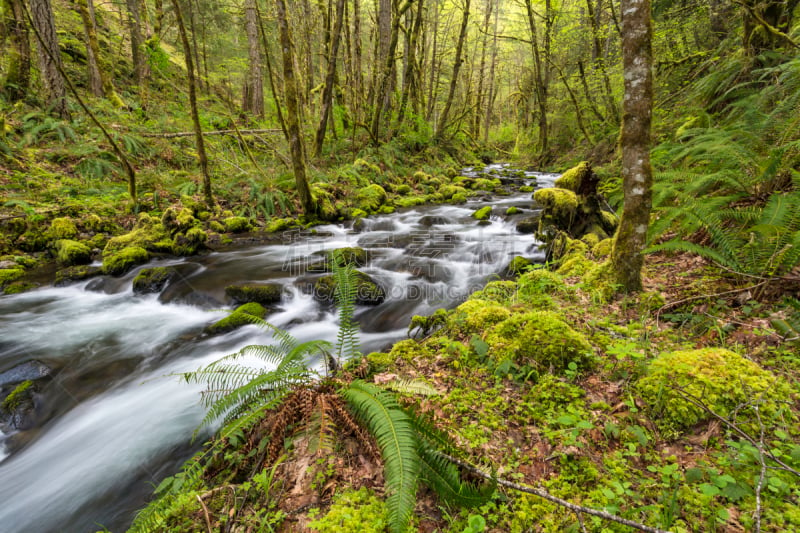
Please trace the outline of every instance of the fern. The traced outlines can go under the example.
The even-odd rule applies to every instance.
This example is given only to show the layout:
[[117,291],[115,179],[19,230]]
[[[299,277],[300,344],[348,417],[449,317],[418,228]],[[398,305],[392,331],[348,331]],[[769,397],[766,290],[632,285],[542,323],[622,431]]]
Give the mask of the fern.
[[360,356],[358,333],[358,326],[353,317],[355,309],[355,302],[357,294],[356,272],[352,263],[344,264],[344,258],[335,254],[332,258],[334,276],[336,284],[334,295],[339,313],[339,327],[337,337],[336,355],[339,363]]
[[374,385],[355,380],[342,394],[355,414],[368,428],[375,437],[382,454],[384,462],[384,475],[387,488],[386,504],[389,516],[390,532],[405,532],[416,502],[416,493],[421,464],[418,452],[418,441],[410,418],[399,406],[394,396]]

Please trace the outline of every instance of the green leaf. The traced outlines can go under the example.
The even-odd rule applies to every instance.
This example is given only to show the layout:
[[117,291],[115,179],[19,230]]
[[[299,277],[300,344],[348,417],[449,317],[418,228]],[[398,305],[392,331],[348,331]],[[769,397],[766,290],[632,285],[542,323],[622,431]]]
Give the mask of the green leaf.
[[687,483],[695,483],[699,481],[704,478],[704,473],[703,469],[695,467],[687,469],[684,474]]
[[720,489],[716,486],[712,484],[706,483],[702,483],[699,487],[700,492],[704,495],[713,497],[720,494]]

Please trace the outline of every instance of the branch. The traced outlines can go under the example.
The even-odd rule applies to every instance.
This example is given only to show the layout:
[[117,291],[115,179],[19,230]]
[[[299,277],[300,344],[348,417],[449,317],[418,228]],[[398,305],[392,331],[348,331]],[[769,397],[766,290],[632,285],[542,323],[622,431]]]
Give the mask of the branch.
[[451,456],[443,453],[441,454],[454,463],[466,469],[480,477],[511,489],[540,497],[570,510],[578,514],[588,514],[631,527],[635,529],[649,533],[671,533],[667,531],[655,528],[630,520],[612,514],[605,511],[595,509],[575,504],[557,497],[551,494],[544,489],[536,487],[532,487],[520,484],[496,477],[487,473],[480,469]]
[[[204,131],[203,136],[228,135],[255,135],[269,133],[281,133],[281,129],[245,129],[243,130],[231,129],[221,130]],[[171,133],[138,133],[139,136],[147,138],[162,138],[166,139],[195,136],[195,132],[175,132]]]
[[754,18],[758,21],[760,25],[766,29],[770,33],[784,40],[794,48],[800,49],[800,44],[796,43],[790,36],[771,25],[752,7],[740,0],[734,0],[734,2],[742,7]]

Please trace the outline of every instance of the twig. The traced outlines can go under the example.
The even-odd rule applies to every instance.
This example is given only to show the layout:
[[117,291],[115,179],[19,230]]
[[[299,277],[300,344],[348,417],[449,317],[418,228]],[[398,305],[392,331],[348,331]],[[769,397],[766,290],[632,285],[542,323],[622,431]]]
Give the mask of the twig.
[[208,533],[213,533],[212,525],[210,520],[209,511],[207,507],[200,496],[201,495],[196,495],[196,498],[202,507],[207,528]]
[[584,533],[588,533],[588,531],[584,522],[582,514],[578,512],[576,512],[576,516],[578,520],[581,530]]
[[521,492],[537,496],[559,505],[579,514],[583,513],[595,516],[627,526],[642,531],[649,533],[670,533],[669,531],[658,529],[600,510],[575,504],[555,496],[551,494],[544,489],[537,487],[531,487],[506,480],[487,473],[482,470],[456,458],[443,453],[442,455],[454,463],[466,469],[482,478],[496,483],[502,486]]
[[772,280],[766,280],[754,285],[713,294],[707,294],[695,296],[667,303],[659,308],[656,312],[656,316],[657,322],[662,311],[667,310],[687,302],[702,299],[706,299],[724,295],[738,293],[762,286],[770,282]]
[[[743,438],[752,445],[758,449],[760,444],[752,437],[726,418],[720,415],[707,406],[697,397],[674,385],[672,389],[680,395],[684,399],[696,406],[702,409],[715,418],[719,420]],[[785,463],[768,450],[764,449],[764,454],[781,467],[780,469],[800,477],[800,473]]]

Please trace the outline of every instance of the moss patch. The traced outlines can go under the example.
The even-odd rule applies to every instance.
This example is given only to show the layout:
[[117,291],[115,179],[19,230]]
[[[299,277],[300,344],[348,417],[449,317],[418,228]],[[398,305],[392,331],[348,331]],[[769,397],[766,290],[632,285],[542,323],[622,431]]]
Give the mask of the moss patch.
[[31,398],[31,388],[33,385],[33,381],[28,380],[21,383],[4,399],[1,406],[4,411],[11,412],[16,409],[25,401]]
[[164,287],[177,273],[172,267],[156,267],[150,268],[142,269],[132,282],[134,294],[140,294],[157,293],[161,291]]
[[251,224],[249,219],[245,217],[234,216],[223,219],[222,224],[224,225],[225,231],[232,233],[240,233],[248,231],[252,228]]
[[382,533],[388,529],[388,514],[385,503],[371,491],[363,487],[357,491],[347,491],[337,495],[327,514],[309,523],[308,529],[322,533]]
[[492,211],[492,206],[485,206],[473,212],[471,216],[477,220],[481,221],[489,219],[491,215]]
[[592,171],[590,163],[583,161],[574,167],[568,170],[554,182],[555,187],[570,190],[577,193],[581,189],[584,179],[590,175]]
[[379,185],[373,184],[356,191],[355,200],[358,206],[368,212],[373,212],[379,209],[386,201],[387,197],[387,192]]
[[91,262],[91,250],[85,245],[76,241],[68,239],[62,239],[55,242],[56,253],[56,257],[59,264],[66,266],[83,265]]
[[267,284],[265,285],[232,285],[225,288],[226,295],[237,304],[249,303],[254,302],[263,305],[272,305],[280,302],[283,289],[283,286],[279,284]]
[[67,217],[53,219],[46,233],[47,237],[52,240],[65,239],[71,239],[78,235],[78,229],[75,223]]
[[449,321],[450,326],[452,330],[467,336],[474,334],[481,334],[493,326],[509,318],[511,314],[507,308],[495,302],[477,299],[470,299],[465,302],[456,308]]
[[575,193],[567,189],[551,188],[544,188],[536,191],[533,196],[534,200],[544,208],[541,222],[548,222],[553,224],[559,228],[567,228],[571,225],[576,213],[578,206],[578,199]]
[[114,275],[123,275],[137,265],[145,263],[150,260],[150,255],[144,248],[136,246],[131,246],[104,257],[103,262],[102,269],[105,274]]
[[98,275],[102,273],[102,269],[101,268],[84,265],[79,266],[74,266],[59,270],[56,272],[54,284],[57,286],[62,286],[72,282],[81,281]]
[[209,326],[205,330],[206,333],[214,335],[228,332],[243,326],[254,323],[254,319],[263,319],[266,315],[267,311],[263,306],[257,303],[248,303],[238,307],[227,317],[220,320]]

